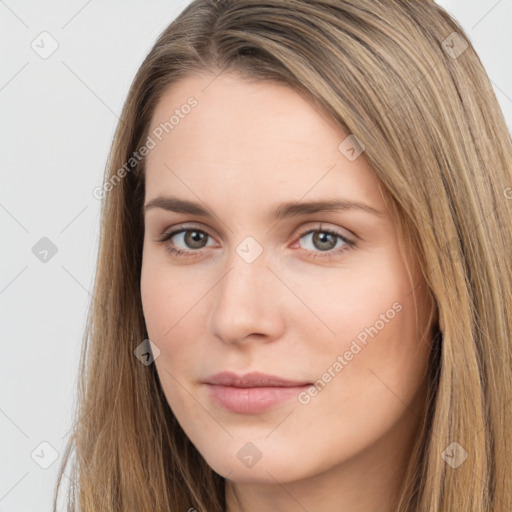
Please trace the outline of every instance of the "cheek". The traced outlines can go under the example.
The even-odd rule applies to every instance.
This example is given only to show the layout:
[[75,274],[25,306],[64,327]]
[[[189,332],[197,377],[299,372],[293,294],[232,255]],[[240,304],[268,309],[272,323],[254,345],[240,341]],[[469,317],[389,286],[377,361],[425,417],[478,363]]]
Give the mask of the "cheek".
[[[319,340],[338,350],[348,349],[353,339],[357,339],[363,344],[374,335],[388,333],[395,328],[406,316],[410,316],[409,306],[411,287],[405,268],[400,267],[392,255],[383,253],[374,257],[369,261],[362,262],[357,268],[335,269],[329,277],[319,275],[317,280],[311,279],[309,285],[309,294],[305,286],[302,293],[306,296],[311,309],[331,329],[331,335],[325,335]],[[318,335],[315,339],[315,344],[318,344]],[[407,315],[401,314],[407,310]]]
[[169,324],[172,319],[169,316],[169,312],[172,311],[172,301],[175,296],[169,289],[166,281],[154,268],[152,269],[148,266],[142,268],[141,283],[141,297],[144,317],[149,336],[155,339],[161,339],[166,330],[170,327]]
[[[311,289],[310,298],[311,307],[334,333],[320,327],[327,334],[306,336],[305,341],[309,343],[308,357],[320,380],[318,388],[329,387],[334,394],[319,392],[324,398],[318,401],[337,399],[350,402],[352,398],[365,396],[365,403],[372,400],[370,395],[400,403],[389,389],[394,391],[405,400],[411,399],[420,384],[426,370],[429,348],[427,336],[429,305],[425,299],[416,306],[409,277],[401,259],[394,253],[384,254],[364,266],[364,272],[337,272],[327,286],[323,285]],[[303,327],[307,330],[307,324],[303,319]]]
[[[193,278],[190,272],[178,267],[172,267],[166,259],[166,255],[155,251],[148,251],[144,254],[141,272],[141,299],[148,336],[160,349],[160,356],[156,359],[155,363],[162,379],[166,382],[166,387],[173,388],[178,385],[172,378],[170,374],[182,381],[184,376],[192,376],[191,371],[197,367],[198,339],[204,339],[205,326],[201,323],[202,309],[207,301],[205,295],[208,289]],[[169,375],[161,372],[164,368],[168,371]]]
[[144,252],[141,273],[141,297],[144,316],[148,333],[151,339],[162,341],[176,323],[185,315],[186,311],[192,307],[193,301],[197,302],[197,285],[190,281],[190,277],[178,269],[173,269],[165,259],[165,254],[149,250]]
[[186,380],[189,370],[197,365],[197,354],[189,340],[195,334],[190,331],[191,326],[188,322],[187,312],[191,313],[192,304],[198,300],[197,293],[197,287],[187,285],[188,281],[184,282],[183,273],[172,269],[162,261],[160,255],[147,253],[144,254],[141,272],[141,297],[144,317],[149,339],[159,347],[160,355],[154,360],[157,371],[167,402],[178,418],[188,417],[188,422],[199,425],[204,425],[205,419],[200,410],[196,410],[194,403],[187,402],[187,395],[183,394],[182,387],[187,385]]

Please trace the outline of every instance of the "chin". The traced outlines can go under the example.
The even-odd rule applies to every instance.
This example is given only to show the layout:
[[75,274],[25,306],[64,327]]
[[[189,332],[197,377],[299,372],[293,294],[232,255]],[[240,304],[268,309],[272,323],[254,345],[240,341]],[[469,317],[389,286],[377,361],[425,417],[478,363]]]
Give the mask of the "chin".
[[300,479],[301,476],[294,474],[290,471],[290,467],[285,464],[269,464],[263,465],[262,460],[252,468],[247,468],[235,463],[231,460],[224,463],[215,464],[210,466],[214,471],[224,478],[233,482],[240,483],[267,484],[275,484],[277,480],[280,483],[288,483]]
[[[261,451],[249,442],[242,442],[237,440],[222,448],[223,452],[219,449],[215,450],[209,449],[201,453],[212,470],[221,476],[231,481],[239,483],[259,483],[264,484],[287,483],[302,479],[308,476],[304,458],[300,454],[301,450],[298,446],[294,451],[291,446],[285,453],[267,443],[265,447],[263,441],[256,441]],[[297,464],[296,460],[301,460],[301,464]],[[312,475],[315,468],[311,468]]]

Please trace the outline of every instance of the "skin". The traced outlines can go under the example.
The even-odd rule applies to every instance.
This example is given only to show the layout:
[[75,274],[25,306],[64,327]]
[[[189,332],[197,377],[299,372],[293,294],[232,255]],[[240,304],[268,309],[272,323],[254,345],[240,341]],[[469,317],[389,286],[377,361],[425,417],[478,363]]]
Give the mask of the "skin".
[[[213,470],[225,477],[228,511],[392,511],[408,460],[426,398],[425,376],[429,347],[431,301],[416,264],[411,259],[412,277],[408,275],[396,231],[376,177],[363,153],[352,162],[337,147],[348,136],[300,94],[281,84],[246,80],[235,74],[190,76],[173,85],[157,106],[150,129],[154,129],[192,96],[199,102],[147,156],[145,205],[158,196],[171,195],[200,203],[213,213],[212,219],[153,207],[146,210],[141,287],[143,309],[149,337],[161,352],[154,362],[169,405],[185,432]],[[289,379],[315,383],[331,368],[331,380],[306,404],[294,398],[260,414],[244,414],[227,411],[212,401],[203,382],[206,377],[227,369],[242,374],[255,370]],[[268,213],[280,203],[328,199],[335,196],[367,204],[382,214],[376,215],[356,209],[315,213],[271,221]],[[332,366],[366,327],[373,326],[384,315],[388,321],[337,373]],[[250,235],[264,251],[250,264],[235,250]],[[250,468],[243,464],[236,454],[249,441],[261,452],[261,459]],[[307,230],[334,229],[357,244],[351,248],[336,236],[316,240]],[[177,234],[167,243],[159,241],[167,233],[184,225],[192,232]],[[173,255],[167,248],[173,246],[192,253],[191,257]],[[193,231],[198,229],[208,234],[194,244]],[[402,308],[390,320],[385,313],[394,305]]]

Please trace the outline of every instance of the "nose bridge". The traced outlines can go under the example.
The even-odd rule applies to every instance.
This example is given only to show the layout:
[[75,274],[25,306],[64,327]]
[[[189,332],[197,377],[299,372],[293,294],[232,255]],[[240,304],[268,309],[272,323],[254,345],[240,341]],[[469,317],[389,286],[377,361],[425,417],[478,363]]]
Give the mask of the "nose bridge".
[[251,334],[264,335],[271,338],[276,337],[281,321],[278,317],[279,313],[279,308],[276,302],[278,297],[277,288],[280,284],[268,267],[268,260],[262,246],[252,237],[246,237],[230,254],[226,264],[227,271],[216,288],[214,305],[210,317],[210,329],[212,333],[226,342],[239,343]]

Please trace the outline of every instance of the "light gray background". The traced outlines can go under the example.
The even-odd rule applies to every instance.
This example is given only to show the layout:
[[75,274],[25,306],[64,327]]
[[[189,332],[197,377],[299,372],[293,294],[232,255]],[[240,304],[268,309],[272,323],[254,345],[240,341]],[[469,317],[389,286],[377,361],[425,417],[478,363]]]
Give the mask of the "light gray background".
[[[160,33],[189,2],[185,1],[29,1],[0,0],[0,27],[2,54],[0,74],[1,141],[0,166],[2,177],[0,197],[0,221],[3,235],[1,255],[0,300],[2,327],[0,414],[1,439],[0,512],[49,511],[59,462],[70,427],[79,356],[94,270],[99,229],[99,201],[93,197],[92,190],[101,184],[107,156],[119,114],[130,84],[140,64]],[[511,50],[512,0],[438,0],[464,27],[487,69],[508,124],[512,130],[512,77]],[[43,237],[48,237],[57,248],[57,253],[42,263],[31,249]],[[39,35],[45,31],[58,42],[58,49],[45,60],[31,48],[32,43],[41,52],[52,47],[50,37]],[[40,467],[52,461],[53,449],[57,458],[46,470]]]

